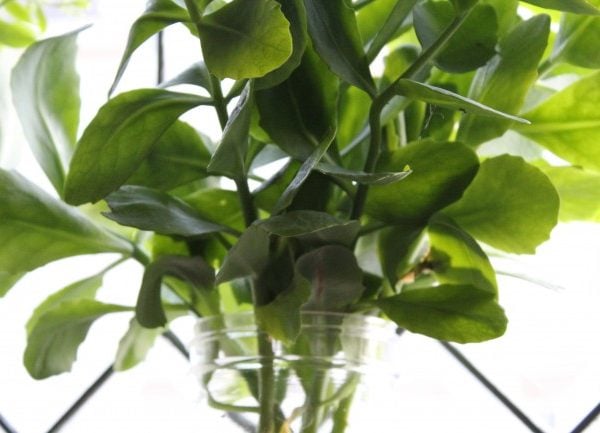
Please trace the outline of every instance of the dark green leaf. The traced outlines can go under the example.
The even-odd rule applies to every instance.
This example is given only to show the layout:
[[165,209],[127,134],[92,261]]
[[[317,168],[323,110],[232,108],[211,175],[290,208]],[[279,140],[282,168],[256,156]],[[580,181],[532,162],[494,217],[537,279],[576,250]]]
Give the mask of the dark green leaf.
[[540,144],[562,158],[574,164],[595,170],[600,172],[600,148],[597,144],[600,137],[600,113],[598,101],[600,101],[600,71],[578,81],[547,99],[541,104],[523,115],[532,121],[532,125],[520,126],[517,131]]
[[162,305],[161,290],[164,277],[171,276],[187,283],[198,290],[209,291],[214,289],[215,283],[215,271],[200,257],[172,256],[163,256],[147,266],[145,270],[136,306],[136,317],[139,324],[146,328],[153,328],[162,327],[168,322]]
[[457,12],[462,12],[467,10],[474,6],[478,1],[479,0],[450,0],[456,11]]
[[117,371],[124,371],[133,368],[145,359],[148,352],[153,346],[157,338],[164,331],[160,328],[152,329],[145,328],[140,325],[135,317],[131,319],[129,327],[125,335],[120,340],[113,368]]
[[336,120],[337,89],[338,85],[336,78],[329,72],[324,64],[312,50],[307,48],[300,65],[287,80],[275,87],[255,92],[256,103],[260,116],[260,125],[277,145],[292,157],[303,160],[307,158],[329,130],[334,127]]
[[310,283],[311,291],[310,297],[302,308],[309,311],[342,311],[349,305],[359,299],[365,289],[362,283],[362,272],[352,251],[342,246],[329,245],[319,248],[301,256],[296,263],[296,276],[304,279]]
[[23,273],[19,273],[13,274],[9,272],[4,271],[0,271],[0,298],[4,296],[24,275]]
[[293,47],[292,53],[288,59],[283,65],[267,74],[263,77],[257,79],[255,85],[256,89],[262,89],[274,86],[282,82],[290,76],[300,63],[308,42],[307,25],[306,11],[303,0],[277,0],[281,5],[281,10],[290,24],[290,29]]
[[60,305],[65,302],[83,299],[88,299],[93,300],[97,292],[101,287],[103,283],[103,274],[99,274],[76,282],[51,295],[36,308],[26,324],[27,333],[30,334],[37,324],[40,319],[45,314],[55,309],[60,309]]
[[177,120],[160,138],[134,173],[125,183],[134,184],[165,191],[207,177],[207,167],[211,157],[203,139],[194,128],[183,122]]
[[351,86],[347,86],[340,94],[338,113],[338,131],[336,139],[339,148],[343,149],[354,140],[354,139],[367,125],[371,101],[369,96],[359,89]]
[[208,221],[216,221],[225,226],[230,227],[241,232],[245,227],[239,197],[236,191],[208,188],[204,188],[187,195],[180,197],[187,203],[194,208],[197,213],[204,219]]
[[100,200],[123,184],[138,168],[146,158],[165,131],[169,129],[181,114],[199,105],[206,104],[211,101],[198,96],[167,91],[159,89],[140,89],[121,94],[104,105],[83,133],[72,160],[65,188],[65,198],[68,203],[76,205]]
[[454,284],[458,285],[465,284],[490,293],[496,297],[498,291],[495,272],[487,256],[474,239],[449,219],[442,216],[436,216],[428,226],[427,231],[429,239],[430,251],[428,259],[431,263],[433,275],[440,284]]
[[215,12],[205,15],[198,24],[205,62],[211,72],[220,78],[240,79],[261,77],[283,65],[293,52],[293,46],[289,23],[281,10],[281,5],[274,0],[257,0],[250,2],[243,0],[234,0]]
[[299,239],[312,244],[339,244],[349,247],[353,244],[360,229],[360,223],[357,221],[350,221],[346,222],[339,220],[331,215],[323,212],[303,210],[299,211],[292,211],[282,215],[272,217],[259,223],[260,227],[269,233],[282,237],[291,237]]
[[217,284],[229,281],[238,278],[250,276],[257,277],[265,268],[268,262],[269,256],[269,234],[262,228],[258,225],[252,225],[245,231],[234,246],[229,251],[222,265],[217,274]]
[[551,231],[557,223],[559,204],[558,194],[549,179],[538,169],[528,164],[520,157],[505,155],[483,161],[476,177],[466,190],[462,198],[444,210],[444,214],[449,216],[462,228],[478,239],[496,248],[512,253],[534,253],[537,246],[549,238]]
[[600,174],[583,170],[577,167],[542,167],[543,172],[548,176],[557,190],[560,197],[560,207],[559,218],[563,221],[569,221],[578,220],[600,222]]
[[569,14],[564,14],[554,48],[552,55],[552,59],[560,59],[580,67],[589,68],[600,68],[600,17],[580,16]]
[[[381,50],[395,35],[402,24],[412,12],[417,0],[403,0],[399,1],[394,1],[395,3],[393,7],[385,17],[385,21],[381,26],[376,29],[377,33],[373,39],[369,41],[368,48],[367,57],[369,61],[375,59]],[[359,13],[358,16],[360,20],[362,13]],[[381,0],[373,3],[381,3]]]
[[30,375],[36,379],[42,379],[65,372],[70,370],[76,358],[78,348],[85,338],[89,329],[95,320],[109,313],[131,311],[131,308],[118,305],[105,304],[89,299],[81,299],[67,301],[40,316],[28,336],[27,346],[24,355],[24,363]]
[[36,35],[30,25],[20,22],[8,22],[0,19],[0,45],[5,45],[14,48],[19,48],[26,47],[36,41]]
[[446,142],[440,143],[427,140],[410,144],[382,157],[378,166],[378,171],[390,171],[401,170],[408,165],[413,173],[401,182],[383,186],[372,186],[369,191],[366,209],[368,214],[380,220],[395,224],[405,224],[411,226],[424,226],[433,213],[458,199],[476,174],[479,164],[477,157],[473,151],[459,143]]
[[594,15],[600,14],[600,11],[586,0],[522,0],[522,1],[548,9],[552,9],[579,14]]
[[[459,73],[474,70],[483,65],[495,54],[495,47],[497,40],[498,25],[495,11],[491,6],[480,4],[473,8],[464,22],[455,34],[450,38],[445,46],[435,58],[434,62],[440,69],[450,72]],[[419,40],[424,49],[429,48],[450,25],[456,16],[456,10],[447,2],[429,0],[416,6],[413,13],[414,19],[414,27]],[[468,4],[467,8],[473,6]],[[470,0],[469,3],[475,3]]]
[[0,213],[0,270],[13,275],[32,270],[47,263],[63,258],[76,255],[110,252],[129,254],[132,249],[131,244],[97,227],[76,210],[56,200],[16,173],[0,170],[0,196],[2,200]]
[[507,324],[507,320],[503,310],[496,302],[493,295],[487,292],[468,285],[442,285],[440,286],[407,290],[396,296],[376,301],[376,305],[383,310],[388,317],[400,326],[414,332],[426,335],[437,339],[462,343],[479,342],[499,337],[504,334]]
[[384,276],[393,284],[403,277],[420,262],[425,253],[423,250],[421,241],[423,228],[421,227],[394,225],[395,226],[387,227],[380,232],[377,239],[378,258],[381,265]]
[[129,61],[133,53],[148,39],[165,28],[173,24],[190,20],[187,10],[177,5],[174,1],[168,0],[151,0],[148,4],[144,12],[133,24],[130,30],[126,47],[124,52],[115,78],[109,92],[109,95],[113,93],[127,67]]
[[193,237],[230,230],[223,226],[203,219],[194,209],[184,202],[166,193],[139,186],[125,186],[106,198],[111,211],[104,215],[120,224],[166,235],[174,235],[188,237]]
[[160,88],[165,88],[185,84],[187,84],[199,86],[205,89],[212,95],[212,85],[209,72],[204,62],[200,61],[200,62],[195,63],[175,77],[160,84]]
[[76,40],[80,30],[71,33],[41,41],[28,48],[13,70],[11,81],[13,101],[21,122],[25,136],[38,162],[59,194],[63,194],[65,175],[65,167],[68,163],[76,143],[79,120],[80,101],[79,96],[79,77],[75,68]]
[[248,137],[252,112],[253,102],[253,95],[252,86],[249,84],[242,95],[235,110],[231,115],[223,133],[222,141],[214,154],[208,167],[209,172],[226,176],[233,179],[243,179],[246,173],[245,160],[248,149]]
[[376,92],[375,85],[370,73],[368,61],[364,52],[353,9],[349,8],[344,0],[304,0],[308,18],[308,28],[315,48],[323,60],[333,72],[345,81],[360,88],[373,97]]
[[341,179],[351,180],[352,181],[360,184],[375,185],[385,185],[397,182],[407,177],[412,171],[408,169],[397,172],[369,173],[359,171],[349,170],[342,167],[326,163],[320,163],[315,168],[318,172]]
[[517,0],[479,0],[481,4],[486,4],[492,6],[496,13],[498,25],[498,34],[500,38],[506,35],[514,25],[520,21],[517,12],[519,1]]
[[510,122],[528,123],[526,120],[497,110],[473,100],[454,93],[443,88],[436,87],[423,83],[407,79],[400,79],[395,84],[395,88],[398,93],[408,98],[420,100],[438,106],[460,110],[473,115],[491,117]]
[[335,130],[331,130],[323,141],[303,163],[297,173],[279,199],[271,213],[277,214],[286,208],[291,205],[304,183],[309,177],[312,171],[320,161],[327,151],[335,136]]
[[[538,76],[537,69],[547,44],[550,27],[550,20],[548,16],[540,15],[518,24],[500,43],[498,56],[477,72],[473,82],[468,96],[481,103],[507,113],[518,113],[523,105],[526,96]],[[472,115],[467,115],[462,118],[458,135],[458,139],[470,145],[476,146],[484,142],[502,135],[511,125],[511,120],[485,118]]]

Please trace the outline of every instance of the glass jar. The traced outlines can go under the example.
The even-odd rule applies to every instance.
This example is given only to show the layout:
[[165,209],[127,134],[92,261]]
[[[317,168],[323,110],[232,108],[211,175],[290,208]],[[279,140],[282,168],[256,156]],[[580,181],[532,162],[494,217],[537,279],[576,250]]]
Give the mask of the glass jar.
[[203,399],[202,409],[207,431],[223,433],[245,432],[268,433],[358,433],[371,431],[375,425],[386,425],[398,412],[390,393],[395,378],[393,367],[397,344],[395,328],[391,323],[381,319],[362,315],[302,312],[299,335],[293,343],[285,344],[271,339],[257,328],[252,312],[200,319],[196,327],[196,336],[191,345],[191,355],[193,370],[201,384]]

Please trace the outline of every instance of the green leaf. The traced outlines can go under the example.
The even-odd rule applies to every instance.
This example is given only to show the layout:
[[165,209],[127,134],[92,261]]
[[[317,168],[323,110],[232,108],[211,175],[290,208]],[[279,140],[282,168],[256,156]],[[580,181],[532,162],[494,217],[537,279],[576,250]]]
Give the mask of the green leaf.
[[473,115],[491,117],[501,119],[510,122],[528,123],[526,120],[497,110],[473,100],[454,93],[446,89],[407,79],[400,79],[394,84],[396,92],[408,98],[420,100],[436,106],[460,110]]
[[137,320],[142,327],[149,328],[163,327],[168,322],[163,308],[161,294],[163,278],[167,276],[174,277],[187,283],[199,291],[210,291],[214,289],[215,283],[215,271],[200,257],[172,256],[163,256],[146,267],[138,297],[135,311]]
[[359,89],[351,86],[346,86],[340,94],[338,106],[338,130],[336,140],[340,149],[344,149],[348,145],[359,135],[361,131],[367,127],[369,113],[371,101],[369,96]]
[[312,245],[337,244],[344,245],[350,248],[355,241],[360,229],[360,223],[357,221],[342,221],[327,213],[305,210],[292,211],[282,215],[274,216],[259,223],[261,228],[271,234],[281,237],[290,237],[295,238]]
[[[498,25],[495,11],[491,6],[480,4],[472,9],[462,26],[458,30],[449,40],[434,60],[435,65],[441,69],[449,72],[460,73],[474,70],[486,64],[489,59],[495,54],[495,47],[497,40]],[[456,10],[447,2],[429,0],[416,6],[413,12],[415,32],[424,50],[430,48],[450,25],[456,16]],[[470,8],[474,2],[469,0],[470,4],[465,6],[466,9]],[[459,11],[464,7],[460,6]]]
[[300,65],[287,80],[277,86],[256,92],[255,97],[257,106],[260,116],[260,125],[267,133],[278,147],[284,150],[290,156],[302,160],[307,158],[329,130],[334,127],[336,120],[336,109],[338,85],[336,78],[328,71],[326,67],[313,50],[307,48]]
[[548,9],[552,9],[579,14],[590,15],[596,15],[600,14],[600,11],[588,1],[584,0],[521,0],[525,2]]
[[[407,0],[405,1],[395,1],[392,9],[385,16],[385,20],[380,27],[376,27],[376,33],[371,41],[369,41],[368,48],[367,57],[369,61],[374,60],[385,45],[390,42],[401,26],[409,16],[418,0]],[[359,21],[362,15],[367,20],[362,8],[358,15]],[[376,4],[381,2],[381,0],[373,3]],[[373,24],[377,25],[377,21]]]
[[281,5],[276,0],[257,0],[250,2],[243,0],[234,0],[215,12],[205,15],[198,24],[204,59],[210,71],[220,78],[244,79],[261,77],[283,65],[293,52],[292,37],[290,31],[290,25],[281,9]]
[[600,112],[598,103],[600,96],[600,72],[595,72],[550,97],[530,111],[524,114],[533,124],[516,128],[518,132],[537,142],[562,158],[574,164],[598,171],[600,170],[600,148],[596,145],[600,137]]
[[569,14],[564,14],[551,58],[553,61],[557,59],[563,60],[573,65],[586,68],[592,68],[596,69],[600,68],[600,17],[581,16]]
[[216,221],[225,226],[230,227],[241,232],[245,229],[245,225],[238,195],[236,191],[207,188],[205,189],[199,189],[191,194],[180,197],[187,203],[194,208],[197,213],[205,220],[210,221]]
[[104,215],[122,225],[133,227],[166,235],[174,235],[186,237],[194,237],[231,230],[219,224],[204,220],[194,209],[184,202],[166,193],[139,186],[125,186],[106,198],[111,211]]
[[70,370],[76,358],[78,348],[85,338],[89,329],[95,320],[109,313],[132,311],[131,308],[118,305],[105,304],[89,299],[78,299],[64,302],[40,316],[28,336],[26,349],[24,355],[24,363],[30,375],[36,379],[42,379],[65,372]]
[[487,256],[474,239],[449,219],[439,215],[432,219],[426,230],[429,238],[430,250],[428,260],[431,264],[434,278],[441,284],[453,284],[460,285],[465,284],[490,293],[496,296],[498,291],[495,272]]
[[272,212],[274,214],[281,212],[286,208],[291,205],[303,185],[309,177],[313,169],[315,168],[327,151],[335,136],[335,130],[331,130],[328,135],[306,160],[302,164],[296,175],[278,200]]
[[81,280],[71,284],[59,291],[51,295],[36,308],[26,324],[27,333],[30,334],[41,318],[47,313],[55,309],[60,309],[60,305],[65,302],[76,301],[82,299],[88,299],[93,300],[103,283],[103,273]]
[[342,167],[326,163],[320,163],[314,168],[318,171],[322,173],[336,178],[348,180],[361,184],[374,185],[385,185],[397,182],[407,177],[412,171],[408,169],[396,172],[370,173],[346,169]]
[[164,82],[160,83],[160,88],[165,88],[185,84],[187,84],[199,86],[205,89],[212,95],[212,85],[209,72],[204,62],[200,61],[195,63],[185,70],[173,78]]
[[203,139],[193,127],[181,121],[176,121],[159,139],[151,149],[135,172],[127,179],[126,183],[167,191],[182,185],[204,178],[208,176],[207,169],[211,156]]
[[542,167],[543,172],[548,176],[557,190],[560,197],[560,208],[559,217],[561,221],[587,221],[600,222],[600,174],[583,170],[577,167]]
[[483,161],[477,175],[460,200],[443,210],[444,214],[450,217],[462,228],[478,239],[495,248],[514,253],[534,253],[537,246],[549,238],[551,232],[557,222],[559,206],[559,197],[548,177],[535,167],[528,164],[520,157],[505,155]]
[[378,258],[384,275],[389,281],[394,286],[398,280],[402,278],[420,263],[425,254],[422,241],[423,228],[419,227],[398,225],[387,227],[380,231],[377,238],[377,248]]
[[72,160],[65,188],[65,198],[68,203],[76,205],[100,200],[123,184],[138,168],[146,158],[165,131],[169,129],[181,114],[199,105],[210,103],[208,99],[193,95],[171,92],[159,89],[140,89],[120,94],[103,106],[85,130],[79,142]]
[[298,279],[293,286],[279,294],[271,303],[256,307],[255,310],[257,325],[272,337],[286,344],[292,344],[295,340],[299,333],[301,328],[301,319],[300,308],[307,300],[311,293],[310,286],[306,280],[302,279]]
[[333,72],[348,83],[360,88],[373,97],[376,93],[376,88],[369,69],[369,64],[363,48],[354,12],[343,0],[331,0],[327,1],[315,0],[305,0],[308,19],[308,29],[316,51]]
[[124,371],[133,368],[145,359],[148,352],[153,346],[157,338],[164,331],[160,328],[152,329],[148,329],[141,326],[135,317],[131,319],[129,327],[126,333],[120,340],[113,368],[117,371]]
[[239,99],[237,107],[231,115],[224,130],[222,141],[214,154],[208,167],[209,172],[226,176],[233,179],[243,179],[246,173],[245,161],[248,148],[248,136],[250,128],[253,103],[253,93],[251,84],[249,84]]
[[477,0],[450,0],[454,8],[457,12],[461,12],[469,10],[472,7],[479,1]]
[[519,20],[517,13],[519,2],[518,0],[479,0],[481,4],[485,4],[493,7],[496,13],[498,25],[498,33],[499,37],[504,37]]
[[301,61],[308,42],[306,9],[302,0],[277,0],[281,5],[281,10],[289,23],[293,46],[291,55],[283,65],[265,75],[257,79],[255,85],[256,89],[261,89],[271,87],[281,83],[289,77],[293,71],[297,68]]
[[0,45],[5,45],[14,48],[19,48],[26,47],[36,41],[36,35],[32,28],[25,23],[17,22],[8,22],[0,19]]
[[114,80],[109,91],[109,95],[113,93],[126,69],[129,61],[133,53],[148,39],[165,28],[176,23],[189,21],[190,19],[186,9],[179,6],[173,1],[169,0],[151,0],[148,4],[144,12],[133,24],[130,30],[126,47],[124,52]]
[[506,316],[491,294],[468,285],[443,285],[439,286],[407,290],[396,296],[382,299],[375,302],[391,320],[400,326],[414,332],[426,335],[437,339],[462,343],[479,342],[499,337],[504,334],[507,324]]
[[301,256],[296,263],[296,276],[304,279],[310,283],[311,294],[307,302],[303,305],[302,309],[310,311],[343,311],[349,305],[359,299],[365,289],[362,283],[363,274],[351,250],[342,246],[328,245],[312,251]]
[[[550,18],[544,15],[540,15],[518,24],[499,44],[499,55],[478,71],[472,83],[468,97],[483,104],[508,113],[518,113],[524,103],[526,95],[538,77],[537,68],[546,47],[550,30]],[[510,120],[477,117],[473,115],[466,115],[462,119],[458,133],[458,139],[469,145],[475,146],[502,135],[512,125]]]
[[256,277],[262,273],[268,263],[269,255],[269,246],[270,242],[269,235],[263,228],[256,224],[249,227],[242,235],[234,246],[229,251],[221,267],[218,271],[216,278],[217,284],[220,284],[235,279],[249,276]]
[[371,187],[367,198],[366,213],[382,221],[395,224],[405,224],[409,226],[424,226],[433,213],[458,199],[476,174],[479,164],[477,157],[474,152],[460,143],[446,142],[437,142],[426,140],[407,145],[381,158],[376,171],[390,171],[401,170],[408,165],[412,171],[411,175],[400,182],[388,185]]
[[0,170],[0,195],[2,202],[0,210],[0,270],[14,275],[32,270],[47,263],[63,258],[76,255],[115,252],[123,254],[130,254],[132,250],[131,244],[96,226],[76,210],[51,197],[15,172]]
[[23,273],[19,273],[13,274],[9,272],[3,271],[0,270],[0,298],[4,296],[24,275]]
[[11,87],[14,105],[19,116],[25,136],[35,157],[57,192],[62,196],[65,179],[65,168],[71,157],[77,138],[80,105],[79,92],[79,77],[75,68],[76,39],[81,29],[65,35],[44,40],[30,46],[13,69],[11,80]]

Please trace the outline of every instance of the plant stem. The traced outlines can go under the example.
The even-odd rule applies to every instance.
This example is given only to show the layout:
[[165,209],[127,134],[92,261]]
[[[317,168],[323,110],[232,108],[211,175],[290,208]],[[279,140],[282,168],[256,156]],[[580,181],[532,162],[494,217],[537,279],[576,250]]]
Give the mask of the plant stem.
[[236,179],[235,181],[237,190],[240,200],[242,208],[245,224],[248,228],[257,218],[257,213],[256,209],[254,205],[253,198],[248,185],[246,179]]
[[[367,173],[372,173],[375,169],[381,150],[382,137],[381,124],[381,114],[384,108],[391,99],[398,93],[396,87],[400,80],[413,78],[419,75],[446,45],[451,37],[455,34],[465,21],[474,7],[472,7],[456,17],[435,42],[423,52],[409,68],[395,81],[376,97],[373,100],[369,114],[370,143],[367,157],[363,171]],[[362,216],[369,186],[363,184],[358,187],[350,217],[352,219],[358,219]]]
[[269,335],[259,329],[258,340],[258,348],[261,364],[259,379],[259,402],[260,406],[259,415],[259,423],[257,433],[275,433],[275,378],[273,364],[274,353]]

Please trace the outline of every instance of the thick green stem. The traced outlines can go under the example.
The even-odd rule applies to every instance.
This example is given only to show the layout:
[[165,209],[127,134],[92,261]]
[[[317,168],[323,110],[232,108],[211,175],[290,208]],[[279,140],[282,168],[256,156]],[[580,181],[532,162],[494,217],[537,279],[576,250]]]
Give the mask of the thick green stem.
[[235,181],[237,190],[240,200],[245,223],[248,228],[257,218],[257,213],[256,209],[254,205],[253,198],[248,186],[246,179],[239,179]]
[[258,341],[258,347],[260,358],[261,366],[259,378],[259,423],[257,433],[275,433],[275,405],[276,401],[275,394],[275,378],[273,362],[274,355],[270,337],[266,333],[259,330]]
[[[381,124],[381,114],[384,108],[391,99],[398,94],[396,87],[400,80],[413,78],[420,74],[446,45],[451,37],[455,34],[465,21],[471,12],[472,8],[465,11],[455,18],[448,27],[433,44],[424,51],[417,59],[400,77],[373,100],[369,115],[370,140],[368,153],[363,170],[368,173],[372,173],[375,169],[381,150],[382,137]],[[351,213],[351,219],[359,219],[363,213],[369,186],[365,185],[360,185],[357,190]]]

